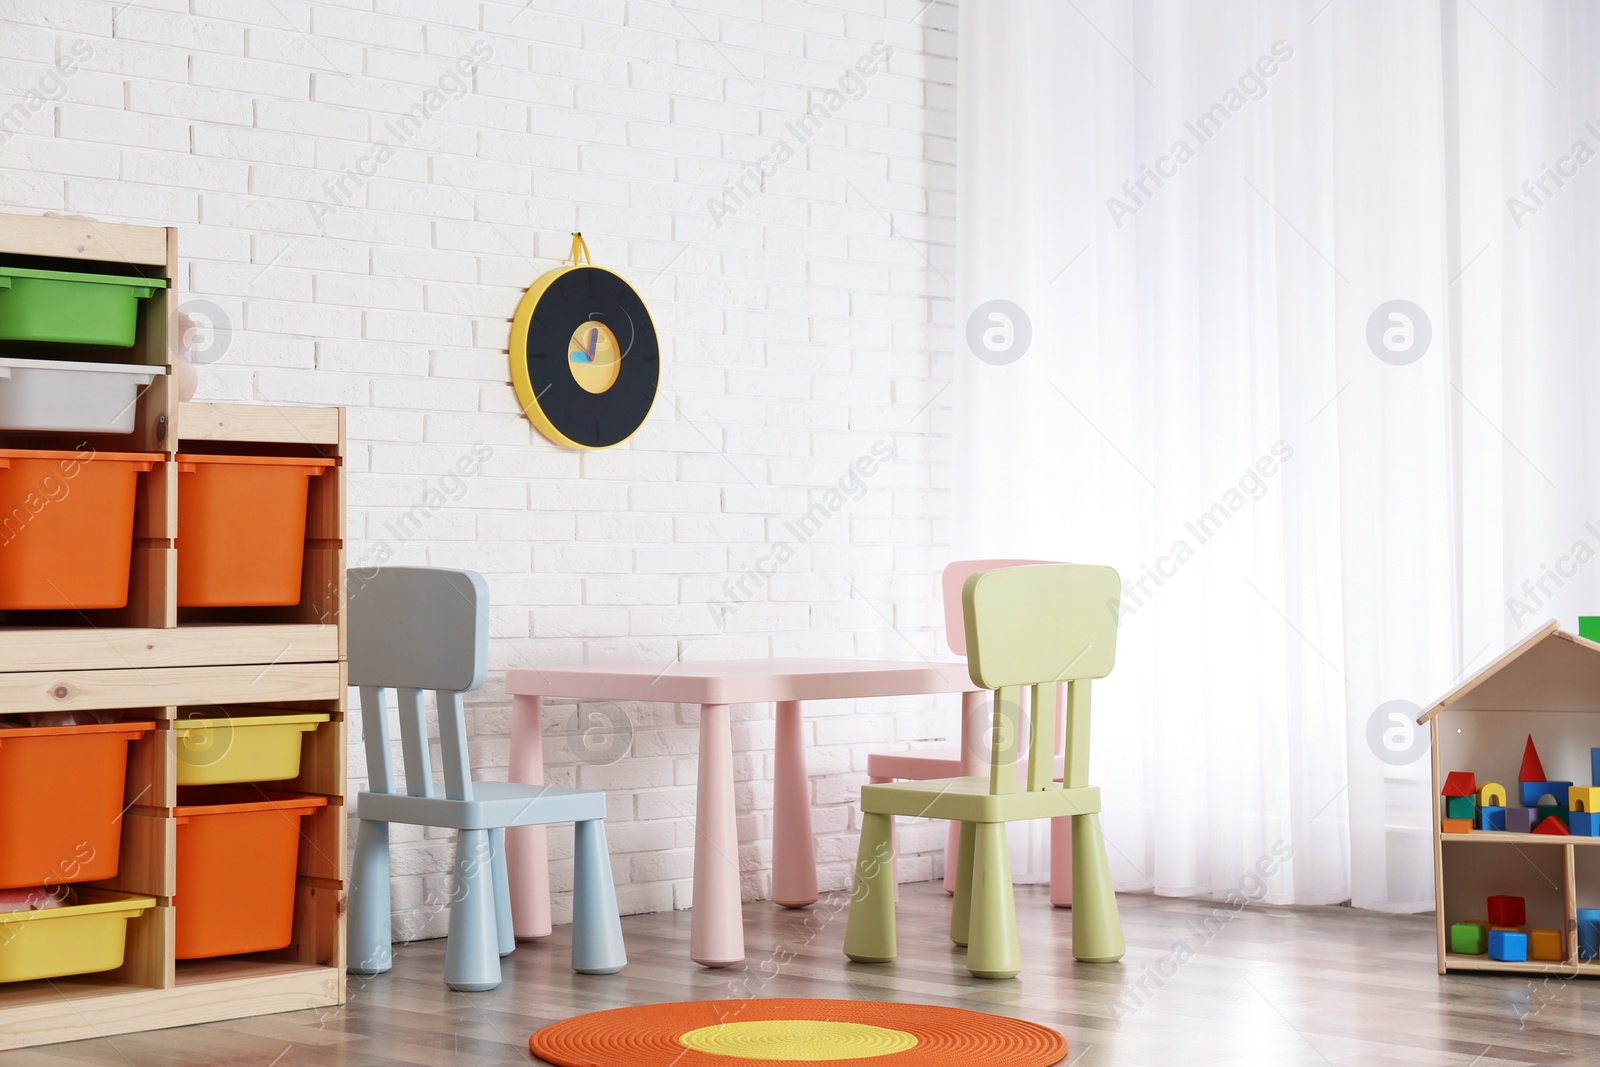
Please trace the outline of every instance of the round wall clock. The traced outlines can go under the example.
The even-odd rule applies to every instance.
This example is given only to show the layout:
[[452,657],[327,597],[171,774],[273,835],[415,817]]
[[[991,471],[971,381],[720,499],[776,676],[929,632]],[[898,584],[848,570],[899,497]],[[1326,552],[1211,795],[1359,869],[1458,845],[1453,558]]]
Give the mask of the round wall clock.
[[569,448],[598,449],[620,444],[639,429],[651,410],[659,385],[660,349],[653,322],[639,294],[618,274],[592,264],[582,236],[574,233],[572,263],[544,274],[527,290],[516,311],[511,335],[510,362],[513,383],[524,415],[551,441]]

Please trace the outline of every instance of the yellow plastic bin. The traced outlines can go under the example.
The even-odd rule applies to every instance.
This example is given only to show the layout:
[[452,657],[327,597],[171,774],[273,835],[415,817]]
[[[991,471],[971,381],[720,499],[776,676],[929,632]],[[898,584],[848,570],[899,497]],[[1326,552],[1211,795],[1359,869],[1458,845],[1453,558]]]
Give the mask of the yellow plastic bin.
[[123,965],[128,923],[157,905],[155,898],[91,889],[79,890],[80,905],[27,912],[0,912],[0,984],[115,970]]
[[303,737],[331,719],[328,713],[297,713],[276,715],[181,717],[172,726],[177,740],[178,785],[183,786],[285,781],[299,776]]

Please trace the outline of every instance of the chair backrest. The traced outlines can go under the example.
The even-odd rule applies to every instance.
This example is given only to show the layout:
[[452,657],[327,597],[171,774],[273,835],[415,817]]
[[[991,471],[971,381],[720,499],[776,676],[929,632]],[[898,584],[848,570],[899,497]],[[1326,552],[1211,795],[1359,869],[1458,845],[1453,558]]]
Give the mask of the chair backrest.
[[939,583],[944,595],[944,638],[951,651],[960,656],[967,655],[967,623],[961,604],[961,587],[967,584],[967,579],[981,571],[997,571],[1004,567],[1031,567],[1052,561],[1045,559],[958,559],[944,569],[944,574]]
[[1107,676],[1114,666],[1120,587],[1119,574],[1111,567],[1069,564],[1046,564],[985,571],[968,576],[962,594],[969,673],[975,685],[995,691],[991,793],[1012,792],[1015,786],[1020,688],[1030,687],[1032,711],[1027,754],[1027,788],[1031,791],[1052,787],[1057,685],[1067,683],[1067,739],[1065,755],[1065,784],[1069,789],[1087,785],[1089,722],[1089,680]]
[[361,688],[364,735],[371,792],[394,792],[395,784],[384,690],[394,688],[398,700],[406,793],[416,796],[435,796],[422,696],[424,688],[436,691],[441,757],[448,799],[471,800],[471,785],[462,693],[478,689],[486,680],[489,598],[484,578],[474,572],[435,568],[381,567],[352,569],[347,572],[348,683]]

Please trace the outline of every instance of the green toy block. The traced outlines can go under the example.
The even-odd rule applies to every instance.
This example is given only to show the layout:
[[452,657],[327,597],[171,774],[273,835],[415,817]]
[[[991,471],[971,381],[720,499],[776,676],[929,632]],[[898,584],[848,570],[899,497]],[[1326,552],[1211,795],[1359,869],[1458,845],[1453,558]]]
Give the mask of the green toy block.
[[1446,818],[1455,819],[1473,819],[1475,815],[1475,798],[1470,796],[1462,797],[1446,797]]
[[1600,616],[1579,616],[1579,636],[1592,641],[1600,642]]
[[1570,816],[1569,809],[1564,805],[1540,805],[1537,810],[1538,814],[1534,821],[1535,826],[1548,817],[1554,817],[1565,826],[1570,826]]
[[1457,954],[1482,955],[1487,952],[1489,928],[1487,923],[1473,922],[1453,923],[1450,928],[1450,952]]

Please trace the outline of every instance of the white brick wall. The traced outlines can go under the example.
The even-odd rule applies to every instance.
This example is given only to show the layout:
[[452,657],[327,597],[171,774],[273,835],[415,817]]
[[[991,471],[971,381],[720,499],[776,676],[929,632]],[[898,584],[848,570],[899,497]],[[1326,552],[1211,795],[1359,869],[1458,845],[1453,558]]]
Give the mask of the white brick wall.
[[[471,701],[479,774],[504,775],[510,717],[497,670],[508,665],[765,655],[912,655],[942,652],[933,574],[944,561],[945,447],[953,233],[952,200],[954,0],[451,0],[49,0],[0,0],[0,205],[179,227],[186,297],[221,306],[235,329],[224,357],[203,369],[201,397],[349,407],[352,563],[388,544],[396,562],[470,567],[486,574],[494,601],[491,683]],[[522,289],[566,256],[570,230],[582,228],[597,260],[630,276],[651,306],[664,344],[662,394],[647,428],[621,449],[579,455],[545,443],[518,414],[507,371],[508,321]],[[618,895],[626,912],[689,906],[697,709],[672,705],[548,707],[546,748],[553,781],[607,789]],[[951,735],[955,701],[822,705],[807,724],[824,888],[846,887],[865,752],[894,742]],[[778,574],[720,626],[708,605],[880,440],[896,453]],[[770,880],[771,707],[739,707],[735,735],[747,897],[766,896]],[[450,856],[445,836],[396,830],[396,928],[436,936],[444,923],[424,902],[445,892]],[[614,764],[584,754],[574,723],[616,722],[632,733],[631,753]],[[369,178],[350,178],[408,108],[430,116]],[[942,828],[908,828],[904,877],[932,875]],[[555,890],[570,885],[570,832],[555,832]],[[459,480],[450,472],[480,441],[493,451],[479,474]],[[803,144],[790,127],[816,105],[834,111]],[[428,515],[414,536],[399,539],[389,525],[415,508]],[[880,57],[893,53],[869,78],[848,73]],[[362,784],[363,756],[352,747],[352,787]],[[487,54],[470,78],[451,73]]]

